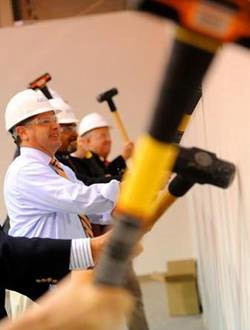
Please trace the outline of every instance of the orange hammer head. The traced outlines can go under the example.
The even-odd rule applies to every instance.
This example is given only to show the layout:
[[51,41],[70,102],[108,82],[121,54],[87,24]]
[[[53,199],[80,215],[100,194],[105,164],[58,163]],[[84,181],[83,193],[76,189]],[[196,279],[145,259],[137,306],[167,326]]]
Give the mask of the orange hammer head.
[[53,98],[49,90],[46,85],[48,81],[52,80],[51,79],[51,75],[48,73],[46,73],[36,79],[30,83],[29,82],[28,88],[35,90],[39,89],[48,99],[52,99]]
[[49,81],[51,80],[51,75],[48,73],[46,73],[42,75],[33,81],[29,83],[29,88],[34,89],[40,89],[44,87],[48,82]]

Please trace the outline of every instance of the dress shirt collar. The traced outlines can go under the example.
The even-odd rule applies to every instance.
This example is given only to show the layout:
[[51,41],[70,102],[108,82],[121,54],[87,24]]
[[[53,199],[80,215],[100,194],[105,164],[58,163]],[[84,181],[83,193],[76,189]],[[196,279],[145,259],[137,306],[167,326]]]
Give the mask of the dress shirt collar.
[[51,157],[47,154],[40,150],[30,147],[21,147],[20,151],[22,156],[35,159],[38,160],[43,163],[47,165],[49,165],[50,162],[52,157]]

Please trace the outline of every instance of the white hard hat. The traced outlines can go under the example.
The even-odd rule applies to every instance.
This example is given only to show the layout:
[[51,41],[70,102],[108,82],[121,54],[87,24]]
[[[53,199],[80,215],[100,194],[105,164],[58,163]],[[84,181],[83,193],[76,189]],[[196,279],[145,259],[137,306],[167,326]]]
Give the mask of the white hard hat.
[[91,130],[102,127],[110,127],[109,123],[99,114],[97,113],[90,113],[82,118],[82,119],[79,126],[78,133],[81,136]]
[[47,98],[40,93],[36,91],[31,89],[21,91],[12,97],[7,105],[5,112],[5,125],[7,132],[16,125],[26,119],[38,114],[43,113],[50,111],[54,111],[56,113],[57,111],[49,102]]
[[78,119],[76,117],[70,105],[67,103],[61,98],[57,97],[49,100],[50,104],[55,108],[59,110],[62,110],[58,113],[57,114],[57,119],[59,124],[69,124],[73,123],[76,124],[78,123]]

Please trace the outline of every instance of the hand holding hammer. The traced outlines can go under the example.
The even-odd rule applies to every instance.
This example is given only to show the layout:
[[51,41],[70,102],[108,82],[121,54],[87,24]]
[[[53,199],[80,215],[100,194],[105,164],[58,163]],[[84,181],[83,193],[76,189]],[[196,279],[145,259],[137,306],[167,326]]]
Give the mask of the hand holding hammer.
[[123,157],[125,161],[129,159],[131,156],[133,152],[134,148],[134,143],[132,141],[128,141],[130,142],[125,143],[123,148],[122,157]]
[[106,101],[112,114],[115,124],[119,131],[124,142],[124,146],[122,154],[122,157],[126,160],[130,158],[132,154],[134,147],[134,143],[130,141],[126,130],[124,126],[120,116],[117,110],[117,108],[113,100],[113,97],[118,94],[118,92],[117,88],[113,88],[111,89],[98,95],[97,98],[98,102],[102,102]]
[[117,88],[113,88],[111,89],[98,95],[97,98],[98,102],[101,102],[99,103],[106,101],[108,104],[109,108],[111,112],[116,125],[125,143],[129,143],[130,141],[126,130],[123,124],[119,114],[117,110],[117,108],[113,100],[113,97],[118,94],[118,92]]

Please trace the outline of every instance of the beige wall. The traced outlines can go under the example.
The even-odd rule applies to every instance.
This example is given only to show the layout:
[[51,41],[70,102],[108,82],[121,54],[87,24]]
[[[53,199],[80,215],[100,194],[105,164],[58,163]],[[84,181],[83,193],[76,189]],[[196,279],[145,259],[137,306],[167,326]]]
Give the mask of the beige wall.
[[[171,45],[172,27],[161,20],[154,19],[134,13],[121,12],[114,14],[109,14],[46,22],[29,26],[0,29],[1,50],[0,63],[1,72],[0,79],[1,92],[0,96],[1,114],[0,129],[1,149],[0,172],[0,184],[2,188],[4,173],[14,153],[14,146],[10,138],[4,130],[4,107],[9,98],[16,92],[26,87],[28,83],[42,73],[49,72],[52,76],[51,87],[56,89],[72,104],[79,118],[88,112],[97,111],[104,114],[111,120],[107,107],[96,102],[96,94],[114,86],[118,88],[120,93],[115,99],[117,105],[131,138],[135,140],[144,129],[157,92],[163,66],[167,59]],[[190,223],[186,220],[186,206],[184,198],[158,222],[155,228],[145,239],[145,252],[136,262],[137,271],[141,274],[156,271],[165,271],[166,260],[189,257],[193,255]],[[117,154],[121,148],[122,142],[115,128],[113,134],[114,140],[113,155]],[[1,218],[5,217],[5,210],[1,188],[0,209]]]
[[185,138],[186,142],[214,152],[220,157],[234,163],[237,169],[235,178],[231,186],[225,190],[207,186],[197,186],[187,195],[191,218],[195,225],[195,234],[199,263],[199,275],[204,314],[208,329],[233,330],[237,329],[248,330],[250,321],[249,307],[250,287],[249,281],[250,273],[250,265],[249,261],[250,251],[250,205],[249,201],[250,189],[250,154],[249,150],[250,130],[250,54],[249,50],[233,45],[229,45],[222,48],[204,83],[202,102],[193,117]]

